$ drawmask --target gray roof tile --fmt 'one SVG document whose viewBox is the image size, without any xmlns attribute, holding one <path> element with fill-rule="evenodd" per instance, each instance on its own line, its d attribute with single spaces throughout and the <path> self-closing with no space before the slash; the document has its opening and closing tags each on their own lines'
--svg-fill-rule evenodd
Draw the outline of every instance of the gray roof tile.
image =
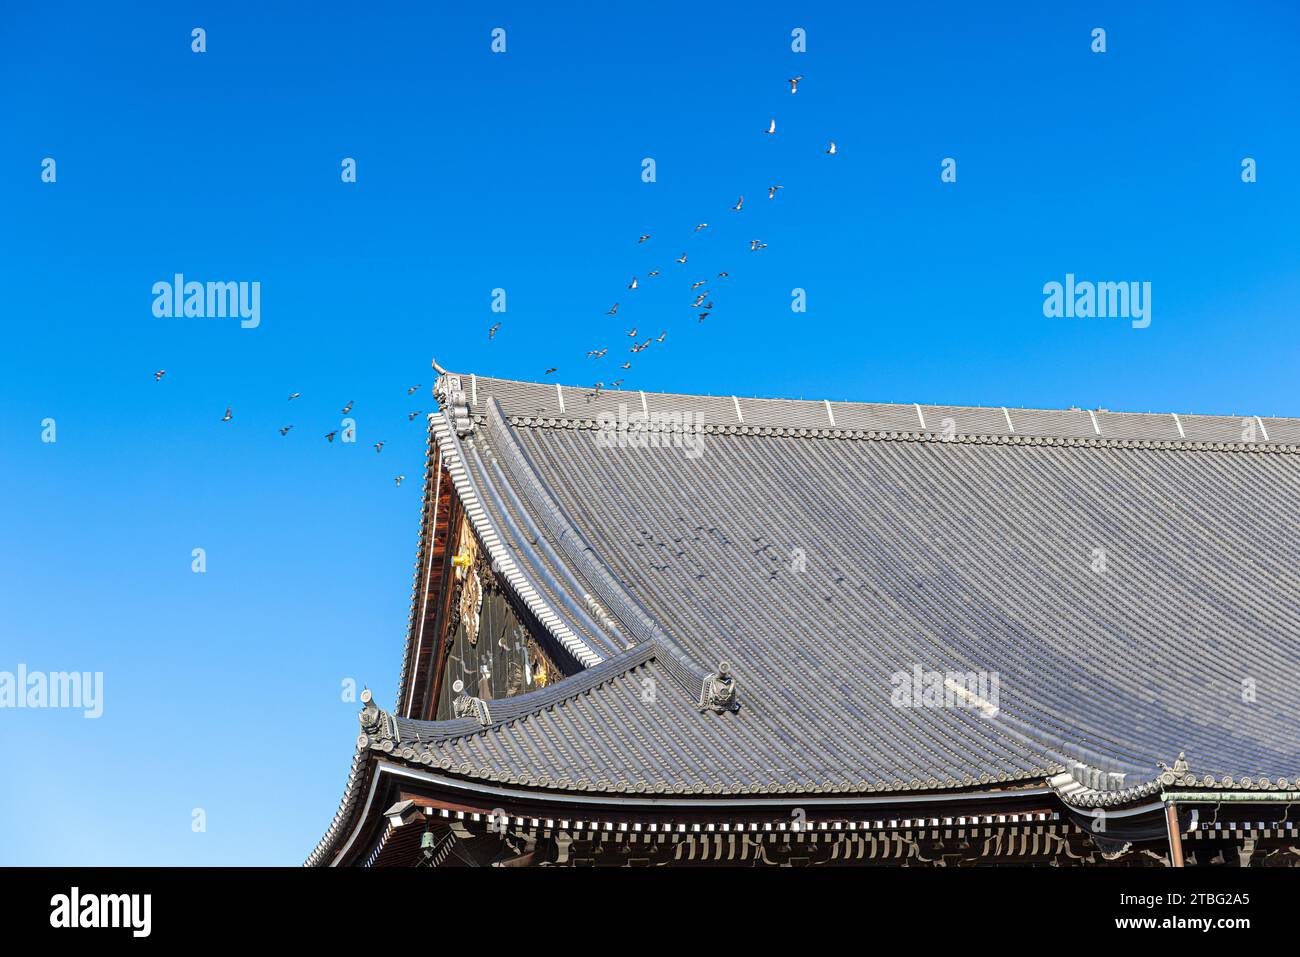
<svg viewBox="0 0 1300 957">
<path fill-rule="evenodd" d="M 1065 774 L 1075 764 L 1113 776 L 1068 788 L 1071 794 L 1145 795 L 1166 763 L 1184 751 L 1196 781 L 1300 776 L 1300 731 L 1293 691 L 1300 651 L 1300 460 L 1296 420 L 1266 419 L 1254 443 L 1243 443 L 1242 418 L 683 396 L 563 389 L 563 412 L 555 386 L 476 378 L 473 435 L 454 440 L 495 531 L 526 581 L 603 663 L 541 692 L 491 704 L 493 724 L 400 722 L 399 751 L 415 739 L 434 765 L 462 774 L 570 788 L 657 793 L 762 793 L 933 789 Z M 609 448 L 596 441 L 596 416 L 618 414 L 623 405 L 630 415 L 690 412 L 704 422 L 704 454 L 694 459 L 678 448 Z M 899 677 L 921 670 L 997 676 L 997 715 L 972 707 L 899 707 L 893 698 Z M 716 714 L 697 708 L 702 679 L 725 658 L 739 683 L 739 711 Z M 620 622 L 613 635 L 574 610 L 591 594 Z"/>
</svg>

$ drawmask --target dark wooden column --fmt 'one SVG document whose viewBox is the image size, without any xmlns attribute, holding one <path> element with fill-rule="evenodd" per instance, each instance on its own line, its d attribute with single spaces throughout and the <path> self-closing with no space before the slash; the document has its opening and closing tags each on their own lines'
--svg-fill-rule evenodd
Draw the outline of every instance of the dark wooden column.
<svg viewBox="0 0 1300 957">
<path fill-rule="evenodd" d="M 1181 838 L 1180 828 L 1177 810 L 1174 802 L 1170 801 L 1165 804 L 1166 823 L 1172 864 L 1173 867 L 1181 868 L 1185 866 Z"/>
</svg>

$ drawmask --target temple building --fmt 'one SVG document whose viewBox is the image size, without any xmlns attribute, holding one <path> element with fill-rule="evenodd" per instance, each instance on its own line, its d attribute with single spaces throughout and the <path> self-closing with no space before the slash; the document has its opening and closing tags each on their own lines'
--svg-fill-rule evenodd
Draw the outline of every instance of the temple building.
<svg viewBox="0 0 1300 957">
<path fill-rule="evenodd" d="M 591 390 L 448 373 L 438 368 L 410 620 L 395 697 L 385 702 L 365 692 L 352 764 L 337 814 L 306 863 L 323 866 L 993 865 L 1294 866 L 1300 862 L 1300 719 L 1300 419 L 855 403 Z"/>
</svg>

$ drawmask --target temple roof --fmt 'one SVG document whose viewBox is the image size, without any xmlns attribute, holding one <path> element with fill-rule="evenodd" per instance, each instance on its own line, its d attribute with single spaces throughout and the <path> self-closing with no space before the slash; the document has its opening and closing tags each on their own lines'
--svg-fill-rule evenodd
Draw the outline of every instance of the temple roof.
<svg viewBox="0 0 1300 957">
<path fill-rule="evenodd" d="M 1077 805 L 1122 805 L 1168 787 L 1283 788 L 1300 778 L 1300 729 L 1293 690 L 1300 645 L 1300 419 L 821 402 L 600 391 L 446 374 L 438 382 L 441 410 L 429 425 L 472 523 L 502 581 L 586 670 L 538 692 L 498 701 L 453 722 L 391 720 L 363 746 L 459 778 L 549 790 L 635 794 L 852 794 L 933 791 L 1046 780 Z"/>
</svg>

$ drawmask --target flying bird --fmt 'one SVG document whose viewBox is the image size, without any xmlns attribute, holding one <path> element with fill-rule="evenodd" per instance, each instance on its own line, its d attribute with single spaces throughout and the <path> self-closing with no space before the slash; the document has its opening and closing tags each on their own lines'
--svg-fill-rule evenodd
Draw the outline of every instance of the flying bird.
<svg viewBox="0 0 1300 957">
<path fill-rule="evenodd" d="M 654 270 L 650 272 L 649 271 L 648 276 L 650 277 L 654 277 L 659 275 L 660 274 L 658 270 Z"/>
<path fill-rule="evenodd" d="M 336 434 L 337 434 L 337 430 L 327 433 L 325 436 L 330 443 L 332 443 Z"/>
<path fill-rule="evenodd" d="M 610 388 L 616 389 L 620 387 L 624 381 L 623 379 L 619 379 L 614 381 L 610 384 Z"/>
<path fill-rule="evenodd" d="M 353 427 L 349 427 L 344 433 L 344 441 L 354 441 L 355 431 Z"/>
<path fill-rule="evenodd" d="M 374 447 L 377 454 L 381 452 L 384 445 L 386 444 L 385 440 L 381 440 L 375 444 Z"/>
<path fill-rule="evenodd" d="M 780 185 L 773 185 L 769 187 L 768 195 L 769 193 L 769 200 L 774 199 L 776 192 L 784 187 Z"/>
<path fill-rule="evenodd" d="M 300 397 L 301 393 L 295 392 L 288 397 L 288 401 L 291 401 L 296 398 Z"/>
<path fill-rule="evenodd" d="M 550 367 L 544 372 L 544 376 L 548 376 L 558 371 L 558 367 Z"/>
<path fill-rule="evenodd" d="M 421 388 L 421 384 L 418 384 L 414 387 L 412 387 L 407 390 L 407 395 L 415 394 L 414 393 Z"/>
<path fill-rule="evenodd" d="M 638 288 L 638 282 L 637 277 L 634 276 L 631 282 L 627 288 L 630 290 L 634 290 Z"/>
<path fill-rule="evenodd" d="M 701 322 L 705 321 L 709 314 L 708 312 L 701 312 L 698 317 L 698 321 Z"/>
<path fill-rule="evenodd" d="M 739 211 L 743 209 L 744 198 L 742 194 L 738 200 L 738 202 L 731 208 L 734 210 Z"/>
<path fill-rule="evenodd" d="M 341 414 L 345 415 L 349 413 L 354 404 L 352 400 L 349 401 L 342 410 Z"/>
<path fill-rule="evenodd" d="M 832 155 L 837 154 L 837 147 L 835 141 L 830 141 L 829 147 L 826 151 L 827 154 Z"/>
<path fill-rule="evenodd" d="M 700 280 L 702 281 L 697 281 L 693 283 L 691 287 L 692 291 L 700 286 L 705 284 L 708 280 Z"/>
<path fill-rule="evenodd" d="M 157 370 L 154 374 L 155 381 L 160 381 L 165 374 L 166 374 L 166 370 Z"/>
<path fill-rule="evenodd" d="M 395 477 L 395 485 L 399 488 L 405 477 L 404 475 L 400 475 Z"/>
<path fill-rule="evenodd" d="M 223 422 L 229 422 L 232 418 L 232 407 L 228 406 L 222 419 L 220 420 Z"/>
<path fill-rule="evenodd" d="M 707 296 L 707 290 L 705 294 L 700 294 L 696 300 L 692 305 L 693 308 L 698 307 L 704 302 Z"/>
<path fill-rule="evenodd" d="M 617 301 L 607 313 L 607 315 L 615 315 L 619 307 L 619 303 Z"/>
<path fill-rule="evenodd" d="M 697 232 L 705 228 L 709 225 L 706 223 L 701 223 L 696 226 L 693 232 Z"/>
<path fill-rule="evenodd" d="M 683 253 L 681 257 L 676 260 L 676 262 L 681 263 L 685 263 L 687 260 L 687 254 Z"/>
<path fill-rule="evenodd" d="M 488 334 L 489 341 L 490 340 L 494 339 L 496 333 L 499 329 L 502 323 L 499 322 L 490 327 Z"/>
<path fill-rule="evenodd" d="M 718 278 L 727 278 L 729 275 L 729 273 L 725 271 L 718 273 Z"/>
<path fill-rule="evenodd" d="M 644 234 L 639 237 L 638 243 L 643 243 L 650 238 L 650 234 Z"/>
<path fill-rule="evenodd" d="M 408 422 L 413 420 L 422 413 L 419 409 L 408 414 Z"/>
<path fill-rule="evenodd" d="M 766 248 L 767 244 L 758 240 L 751 240 L 751 252 L 759 249 Z"/>
<path fill-rule="evenodd" d="M 289 431 L 293 428 L 293 424 L 280 428 L 278 431 L 281 436 L 286 436 Z"/>
<path fill-rule="evenodd" d="M 790 87 L 790 92 L 792 95 L 796 93 L 798 84 L 804 77 L 801 75 L 789 79 Z"/>
<path fill-rule="evenodd" d="M 635 337 L 638 331 L 637 328 L 634 328 L 627 332 L 628 337 Z"/>
<path fill-rule="evenodd" d="M 626 370 L 631 368 L 631 363 L 632 362 L 628 361 L 624 363 L 623 363 L 621 367 L 622 368 Z"/>
<path fill-rule="evenodd" d="M 660 335 L 655 341 L 661 343 L 665 342 L 666 336 L 666 331 L 662 331 Z"/>
<path fill-rule="evenodd" d="M 775 134 L 776 130 L 776 126 L 775 119 L 771 118 L 769 128 L 765 132 L 770 135 Z"/>
</svg>

